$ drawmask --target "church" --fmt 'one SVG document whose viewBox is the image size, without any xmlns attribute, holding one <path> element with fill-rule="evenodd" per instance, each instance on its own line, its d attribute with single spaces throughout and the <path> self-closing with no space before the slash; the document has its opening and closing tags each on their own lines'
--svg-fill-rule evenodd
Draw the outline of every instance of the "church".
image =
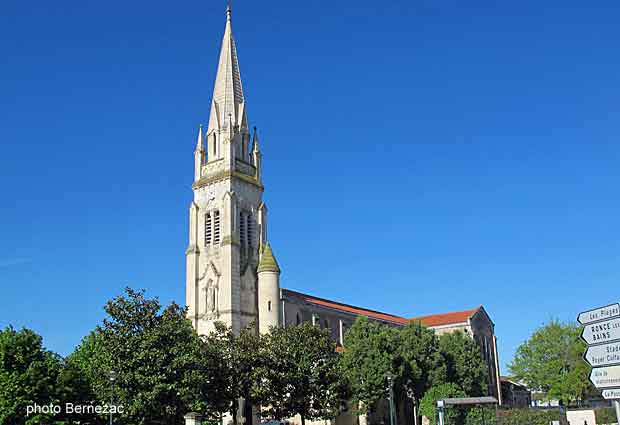
<svg viewBox="0 0 620 425">
<path fill-rule="evenodd" d="M 460 311 L 427 316 L 406 318 L 325 299 L 283 288 L 280 283 L 280 266 L 270 245 L 268 234 L 268 210 L 262 198 L 263 191 L 261 143 L 256 130 L 250 130 L 236 47 L 232 32 L 231 9 L 228 5 L 226 12 L 226 20 L 207 127 L 199 127 L 194 154 L 193 199 L 189 208 L 189 243 L 186 252 L 186 302 L 189 317 L 198 334 L 207 334 L 214 329 L 214 322 L 224 322 L 236 332 L 254 323 L 258 332 L 265 333 L 273 326 L 292 326 L 306 322 L 329 329 L 335 341 L 342 346 L 346 331 L 360 314 L 389 326 L 403 326 L 415 319 L 440 334 L 460 330 L 471 336 L 479 345 L 489 371 L 489 394 L 501 401 L 497 344 L 492 320 L 482 306 Z"/>
</svg>

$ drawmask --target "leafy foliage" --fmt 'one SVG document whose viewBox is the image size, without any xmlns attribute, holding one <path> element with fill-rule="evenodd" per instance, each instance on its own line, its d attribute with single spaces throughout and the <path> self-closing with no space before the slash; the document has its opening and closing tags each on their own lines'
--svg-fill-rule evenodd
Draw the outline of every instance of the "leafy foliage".
<svg viewBox="0 0 620 425">
<path fill-rule="evenodd" d="M 540 410 L 523 408 L 523 409 L 500 410 L 497 414 L 497 425 L 521 425 L 525 424 L 532 425 L 548 425 L 555 421 L 560 422 L 560 424 L 567 424 L 565 416 L 558 410 Z"/>
<path fill-rule="evenodd" d="M 26 417 L 26 406 L 37 404 L 42 405 L 48 405 L 57 401 L 59 395 L 56 390 L 56 383 L 62 367 L 62 360 L 53 353 L 44 350 L 41 337 L 31 330 L 25 329 L 18 331 L 10 327 L 0 331 L 0 424 L 7 425 L 38 424 L 52 421 L 53 415 L 38 414 Z"/>
<path fill-rule="evenodd" d="M 397 388 L 406 388 L 412 390 L 416 400 L 420 400 L 424 394 L 430 387 L 446 382 L 447 369 L 439 350 L 439 342 L 434 331 L 423 326 L 418 322 L 409 324 L 399 331 L 398 346 L 398 361 L 402 366 L 399 373 L 401 381 L 397 383 Z"/>
<path fill-rule="evenodd" d="M 445 398 L 464 397 L 467 395 L 458 386 L 452 383 L 446 383 L 430 388 L 425 394 L 420 403 L 420 416 L 426 416 L 429 420 L 431 425 L 436 425 L 438 422 L 437 407 L 437 401 Z M 453 424 L 462 423 L 464 419 L 464 414 L 461 410 L 449 408 L 445 410 L 445 419 L 448 424 Z"/>
<path fill-rule="evenodd" d="M 335 345 L 331 340 L 328 332 L 310 324 L 306 323 L 298 326 L 283 328 L 272 328 L 270 333 L 263 336 L 262 355 L 265 362 L 260 369 L 260 377 L 263 406 L 262 416 L 279 420 L 291 417 L 299 414 L 304 425 L 306 420 L 333 419 L 341 411 L 346 400 L 346 386 L 343 382 Z"/>
<path fill-rule="evenodd" d="M 566 404 L 580 401 L 592 389 L 588 377 L 589 369 L 582 357 L 586 347 L 580 338 L 580 327 L 573 324 L 563 324 L 557 321 L 551 321 L 550 323 L 538 329 L 530 338 L 518 348 L 515 357 L 509 367 L 510 371 L 515 378 L 524 382 L 528 387 L 544 392 L 546 399 L 557 399 Z"/>
<path fill-rule="evenodd" d="M 464 425 L 497 425 L 496 410 L 494 407 L 479 407 L 479 406 L 467 408 Z"/>
<path fill-rule="evenodd" d="M 221 323 L 216 323 L 214 331 L 205 338 L 205 355 L 211 360 L 212 368 L 205 372 L 210 373 L 212 381 L 210 388 L 212 393 L 209 399 L 212 405 L 212 409 L 218 412 L 227 412 L 232 415 L 234 424 L 237 420 L 240 397 L 252 404 L 260 404 L 259 394 L 257 389 L 258 375 L 262 361 L 260 354 L 261 340 L 257 334 L 254 327 L 243 329 L 237 337 L 230 328 Z"/>
<path fill-rule="evenodd" d="M 434 331 L 426 328 L 417 322 L 413 322 L 401 329 L 397 329 L 381 325 L 364 317 L 359 317 L 347 334 L 345 340 L 346 349 L 342 357 L 343 367 L 352 386 L 354 402 L 362 402 L 363 410 L 370 411 L 378 401 L 386 397 L 386 376 L 389 371 L 395 376 L 396 401 L 403 401 L 405 392 L 410 393 L 418 403 L 430 387 L 436 387 L 449 382 L 455 384 L 465 395 L 474 396 L 486 394 L 487 388 L 487 368 L 477 343 L 463 333 L 447 334 L 438 339 Z"/>
<path fill-rule="evenodd" d="M 480 348 L 474 340 L 460 331 L 443 334 L 439 339 L 439 345 L 442 358 L 447 370 L 447 381 L 460 387 L 466 395 L 472 397 L 481 396 L 487 393 L 488 387 L 488 371 L 487 366 L 481 354 Z"/>
<path fill-rule="evenodd" d="M 398 354 L 398 330 L 371 321 L 366 317 L 362 316 L 357 318 L 353 325 L 348 331 L 345 338 L 345 349 L 341 359 L 342 368 L 348 381 L 351 383 L 352 401 L 356 404 L 362 403 L 362 411 L 368 411 L 380 400 L 386 397 L 386 376 L 389 372 L 396 375 L 399 363 Z M 402 381 L 404 377 L 400 376 L 398 380 Z"/>
<path fill-rule="evenodd" d="M 127 288 L 125 296 L 120 296 L 108 302 L 104 308 L 110 317 L 88 337 L 71 357 L 69 361 L 83 372 L 99 402 L 104 403 L 113 400 L 114 404 L 124 406 L 124 412 L 115 422 L 120 423 L 143 424 L 155 421 L 167 423 L 181 423 L 184 414 L 191 410 L 209 414 L 205 402 L 211 394 L 209 375 L 203 373 L 208 367 L 209 356 L 205 360 L 203 344 L 185 316 L 185 310 L 174 303 L 164 309 L 157 299 L 146 299 L 143 291 L 137 291 Z M 116 372 L 116 381 L 112 383 L 108 378 L 111 371 Z"/>
</svg>

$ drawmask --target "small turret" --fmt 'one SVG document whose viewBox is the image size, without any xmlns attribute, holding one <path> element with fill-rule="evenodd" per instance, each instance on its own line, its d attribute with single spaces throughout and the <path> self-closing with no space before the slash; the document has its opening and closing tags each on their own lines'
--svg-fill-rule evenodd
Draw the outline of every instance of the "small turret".
<svg viewBox="0 0 620 425">
<path fill-rule="evenodd" d="M 261 247 L 260 253 L 260 257 L 257 271 L 258 275 L 258 311 L 259 331 L 261 334 L 268 333 L 271 327 L 276 327 L 280 325 L 280 290 L 279 279 L 281 271 L 269 243 L 267 243 Z"/>
<path fill-rule="evenodd" d="M 259 141 L 256 127 L 254 127 L 253 144 L 252 157 L 253 163 L 256 169 L 256 179 L 260 184 L 262 181 L 262 155 L 260 151 Z"/>
<path fill-rule="evenodd" d="M 205 151 L 203 142 L 203 138 L 202 123 L 199 127 L 199 129 L 196 147 L 194 155 L 195 157 L 195 175 L 194 180 L 197 181 L 201 178 L 201 171 L 205 161 Z"/>
</svg>

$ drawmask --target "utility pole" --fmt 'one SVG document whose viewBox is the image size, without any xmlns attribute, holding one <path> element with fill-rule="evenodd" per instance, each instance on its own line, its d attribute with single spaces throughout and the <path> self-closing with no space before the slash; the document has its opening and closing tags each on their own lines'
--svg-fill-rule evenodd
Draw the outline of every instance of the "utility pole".
<svg viewBox="0 0 620 425">
<path fill-rule="evenodd" d="M 388 382 L 389 392 L 389 397 L 390 419 L 390 425 L 396 425 L 396 420 L 395 415 L 393 386 L 394 384 L 394 376 L 392 373 L 388 372 L 386 376 Z"/>
<path fill-rule="evenodd" d="M 412 400 L 414 425 L 418 425 L 417 403 L 417 402 L 413 388 L 413 384 L 411 380 L 408 380 L 407 385 L 407 397 L 411 399 Z"/>
<path fill-rule="evenodd" d="M 444 425 L 444 417 L 445 401 L 443 400 L 439 400 L 437 401 L 437 405 L 439 420 L 439 425 Z"/>
<path fill-rule="evenodd" d="M 114 387 L 116 379 L 116 373 L 112 370 L 111 372 L 110 370 L 108 377 L 111 384 L 110 404 L 109 409 L 109 425 L 113 425 L 113 416 L 112 412 L 113 410 L 112 405 L 113 407 Z"/>
</svg>

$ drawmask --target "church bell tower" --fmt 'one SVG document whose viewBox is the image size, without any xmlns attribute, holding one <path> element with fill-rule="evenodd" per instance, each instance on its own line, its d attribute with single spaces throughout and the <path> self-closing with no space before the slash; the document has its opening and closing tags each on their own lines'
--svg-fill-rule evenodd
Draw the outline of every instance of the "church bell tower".
<svg viewBox="0 0 620 425">
<path fill-rule="evenodd" d="M 267 242 L 266 231 L 266 208 L 262 200 L 263 190 L 259 141 L 255 128 L 251 140 L 237 54 L 231 26 L 231 7 L 227 6 L 226 22 L 214 87 L 207 129 L 200 126 L 194 154 L 193 200 L 189 209 L 189 245 L 186 252 L 186 303 L 188 307 L 188 316 L 199 334 L 206 334 L 213 330 L 215 322 L 224 322 L 236 333 L 253 323 L 263 332 L 267 324 L 277 326 L 280 321 L 279 267 Z M 267 253 L 262 262 L 263 253 Z"/>
</svg>

